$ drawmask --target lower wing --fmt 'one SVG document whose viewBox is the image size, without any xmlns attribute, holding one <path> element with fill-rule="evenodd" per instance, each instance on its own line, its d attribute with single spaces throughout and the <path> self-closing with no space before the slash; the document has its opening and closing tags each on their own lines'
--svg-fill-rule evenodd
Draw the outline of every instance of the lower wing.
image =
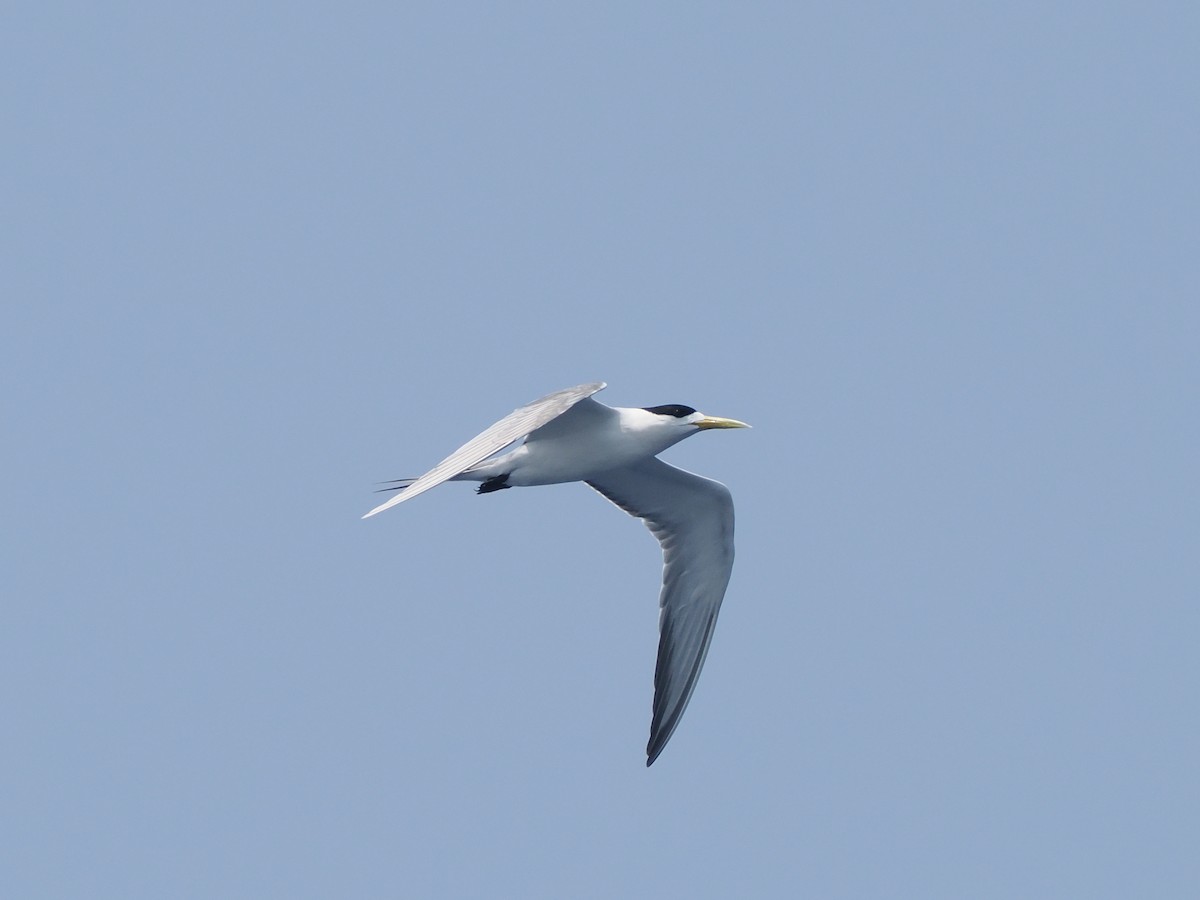
<svg viewBox="0 0 1200 900">
<path fill-rule="evenodd" d="M 690 699 L 703 666 L 732 569 L 734 557 L 734 514 L 731 494 L 724 485 L 671 466 L 654 457 L 609 472 L 587 484 L 623 510 L 643 520 L 662 546 L 664 557 L 663 585 L 660 597 L 660 632 L 650 739 L 647 748 L 647 766 L 653 763 L 670 739 Z"/>
</svg>

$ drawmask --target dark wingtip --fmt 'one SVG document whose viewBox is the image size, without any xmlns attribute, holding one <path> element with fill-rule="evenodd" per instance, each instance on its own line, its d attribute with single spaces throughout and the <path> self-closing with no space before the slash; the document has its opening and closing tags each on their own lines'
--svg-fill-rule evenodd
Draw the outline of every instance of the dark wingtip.
<svg viewBox="0 0 1200 900">
<path fill-rule="evenodd" d="M 655 738 L 652 738 L 646 749 L 647 757 L 646 765 L 648 769 L 658 758 L 665 747 L 665 742 L 660 743 L 655 747 Z"/>
</svg>

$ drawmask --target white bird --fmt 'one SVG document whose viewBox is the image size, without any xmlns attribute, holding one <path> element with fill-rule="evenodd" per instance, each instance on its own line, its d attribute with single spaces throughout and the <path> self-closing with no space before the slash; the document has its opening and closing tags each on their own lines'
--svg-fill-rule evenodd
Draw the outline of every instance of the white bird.
<svg viewBox="0 0 1200 900">
<path fill-rule="evenodd" d="M 399 480 L 398 495 L 363 516 L 373 516 L 449 480 L 479 481 L 478 494 L 514 487 L 582 481 L 629 514 L 642 519 L 663 547 L 664 569 L 660 601 L 660 633 L 650 738 L 647 747 L 647 766 L 653 764 L 674 732 L 693 692 L 710 643 L 734 560 L 734 515 L 731 494 L 724 485 L 658 461 L 657 455 L 676 443 L 703 430 L 750 427 L 736 420 L 704 415 L 687 406 L 671 405 L 642 408 L 610 408 L 589 398 L 607 385 L 598 381 L 559 391 L 519 408 L 478 435 L 419 478 Z M 523 437 L 524 442 L 503 456 L 492 455 Z"/>
</svg>

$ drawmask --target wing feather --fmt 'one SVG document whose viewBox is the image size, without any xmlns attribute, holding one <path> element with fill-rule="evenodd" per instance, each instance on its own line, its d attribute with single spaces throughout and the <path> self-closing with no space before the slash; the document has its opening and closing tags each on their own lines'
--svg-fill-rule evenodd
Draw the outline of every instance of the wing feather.
<svg viewBox="0 0 1200 900">
<path fill-rule="evenodd" d="M 694 690 L 709 647 L 734 561 L 734 513 L 731 495 L 726 486 L 651 458 L 617 469 L 586 483 L 623 510 L 642 519 L 660 543 L 664 554 L 663 586 L 660 596 L 660 638 L 656 670 L 651 733 L 647 749 L 647 765 L 651 765 L 660 754 L 676 728 Z"/>
<path fill-rule="evenodd" d="M 399 503 L 410 499 L 458 475 L 502 449 L 556 418 L 579 402 L 603 389 L 607 384 L 599 382 L 585 384 L 552 393 L 517 409 L 456 450 L 428 472 L 418 478 L 401 493 L 367 513 L 363 518 L 371 517 Z"/>
</svg>

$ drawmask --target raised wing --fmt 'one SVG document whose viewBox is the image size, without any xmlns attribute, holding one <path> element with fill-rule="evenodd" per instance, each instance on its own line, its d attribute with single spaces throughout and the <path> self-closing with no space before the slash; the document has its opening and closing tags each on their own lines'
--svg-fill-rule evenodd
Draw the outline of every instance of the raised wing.
<svg viewBox="0 0 1200 900">
<path fill-rule="evenodd" d="M 428 472 L 418 478 L 401 493 L 367 513 L 363 518 L 372 516 L 426 491 L 463 472 L 559 416 L 577 403 L 606 387 L 604 382 L 585 384 L 552 393 L 517 409 L 459 448 Z"/>
<path fill-rule="evenodd" d="M 664 556 L 663 586 L 660 597 L 660 638 L 656 670 L 651 732 L 647 750 L 647 766 L 652 764 L 670 739 L 691 697 L 709 647 L 734 560 L 734 514 L 731 494 L 723 484 L 680 470 L 654 458 L 616 469 L 587 484 L 619 507 L 642 520 L 660 542 Z"/>
</svg>

